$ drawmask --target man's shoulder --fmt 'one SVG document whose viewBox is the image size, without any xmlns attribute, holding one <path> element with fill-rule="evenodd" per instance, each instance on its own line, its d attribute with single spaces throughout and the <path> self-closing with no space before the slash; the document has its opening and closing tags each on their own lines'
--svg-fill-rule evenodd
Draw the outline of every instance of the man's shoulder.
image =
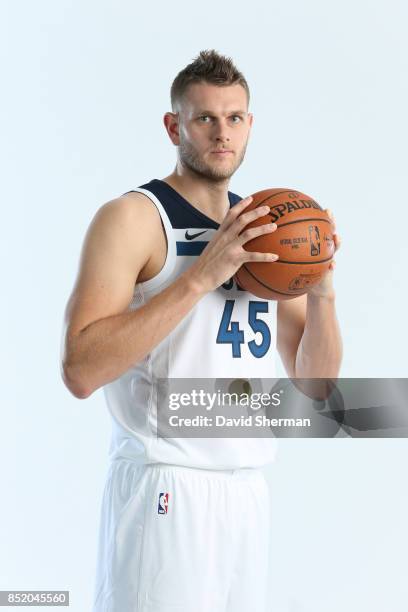
<svg viewBox="0 0 408 612">
<path fill-rule="evenodd" d="M 118 207 L 128 208 L 132 210 L 149 210 L 154 211 L 156 208 L 147 194 L 137 190 L 132 190 L 125 192 L 116 198 L 115 199 Z M 139 203 L 135 206 L 135 202 Z"/>
<path fill-rule="evenodd" d="M 102 217 L 118 223 L 118 224 L 141 228 L 145 227 L 147 223 L 148 225 L 155 224 L 160 228 L 160 216 L 156 207 L 148 196 L 140 192 L 130 191 L 122 194 L 108 201 L 101 205 L 96 214 L 97 217 Z"/>
</svg>

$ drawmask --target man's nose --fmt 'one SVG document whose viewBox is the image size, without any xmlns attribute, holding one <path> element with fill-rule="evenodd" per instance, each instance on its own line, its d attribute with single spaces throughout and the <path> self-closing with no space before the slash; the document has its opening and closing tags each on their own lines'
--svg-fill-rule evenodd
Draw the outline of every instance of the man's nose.
<svg viewBox="0 0 408 612">
<path fill-rule="evenodd" d="M 228 127 L 225 122 L 221 121 L 218 121 L 216 125 L 215 137 L 216 141 L 223 142 L 229 142 L 230 140 L 229 131 Z"/>
</svg>

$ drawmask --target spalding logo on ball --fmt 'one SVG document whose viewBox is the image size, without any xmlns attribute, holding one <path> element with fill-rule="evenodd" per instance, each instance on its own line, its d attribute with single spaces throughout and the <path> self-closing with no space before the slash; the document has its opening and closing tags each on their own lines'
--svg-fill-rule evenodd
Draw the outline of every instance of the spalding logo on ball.
<svg viewBox="0 0 408 612">
<path fill-rule="evenodd" d="M 242 214 L 260 206 L 269 205 L 270 212 L 248 224 L 243 231 L 263 224 L 276 223 L 277 229 L 273 232 L 259 236 L 246 242 L 242 247 L 248 251 L 274 253 L 280 256 L 275 262 L 246 262 L 236 271 L 235 280 L 241 287 L 258 297 L 273 300 L 288 300 L 306 293 L 309 288 L 317 284 L 328 271 L 334 254 L 335 247 L 332 232 L 332 227 L 329 216 L 313 198 L 301 192 L 284 188 L 274 188 L 254 193 L 252 202 L 244 209 Z"/>
</svg>

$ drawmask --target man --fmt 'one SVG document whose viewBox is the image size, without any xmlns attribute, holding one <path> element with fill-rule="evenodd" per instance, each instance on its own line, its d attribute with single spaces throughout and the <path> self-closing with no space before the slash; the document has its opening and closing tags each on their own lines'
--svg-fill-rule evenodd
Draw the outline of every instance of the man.
<svg viewBox="0 0 408 612">
<path fill-rule="evenodd" d="M 85 238 L 77 281 L 67 306 L 62 375 L 67 386 L 76 397 L 85 398 L 102 386 L 112 418 L 111 462 L 102 504 L 94 612 L 188 612 L 228 612 L 253 609 L 259 612 L 266 610 L 267 590 L 269 496 L 260 468 L 272 461 L 276 451 L 273 438 L 170 438 L 156 436 L 159 379 L 186 378 L 273 378 L 276 347 L 290 377 L 338 377 L 342 348 L 335 310 L 332 270 L 305 296 L 282 302 L 260 300 L 239 288 L 233 280 L 234 272 L 246 261 L 276 261 L 276 254 L 250 253 L 242 247 L 248 239 L 277 228 L 271 224 L 244 231 L 246 224 L 269 211 L 265 206 L 245 213 L 251 198 L 242 199 L 228 190 L 229 180 L 243 160 L 253 118 L 248 111 L 249 93 L 247 82 L 230 60 L 212 51 L 204 51 L 175 77 L 171 91 L 172 111 L 164 115 L 165 128 L 179 155 L 174 171 L 162 180 L 153 180 L 103 205 L 96 213 Z M 261 358 L 253 349 L 260 341 L 247 316 L 252 303 L 262 301 L 268 305 L 261 314 L 271 341 Z M 240 357 L 233 356 L 231 336 L 239 335 Z"/>
</svg>

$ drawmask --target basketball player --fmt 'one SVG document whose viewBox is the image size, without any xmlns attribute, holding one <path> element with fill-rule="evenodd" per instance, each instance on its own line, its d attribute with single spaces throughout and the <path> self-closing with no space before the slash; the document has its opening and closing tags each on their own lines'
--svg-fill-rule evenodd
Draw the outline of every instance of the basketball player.
<svg viewBox="0 0 408 612">
<path fill-rule="evenodd" d="M 204 51 L 174 79 L 171 90 L 172 112 L 165 113 L 164 125 L 178 155 L 175 170 L 163 179 L 154 179 L 104 204 L 96 213 L 84 240 L 78 277 L 67 306 L 61 371 L 68 389 L 78 398 L 85 398 L 102 386 L 112 418 L 110 465 L 102 501 L 97 572 L 93 612 L 265 612 L 267 606 L 269 493 L 260 468 L 274 460 L 276 450 L 274 438 L 166 438 L 155 435 L 159 378 L 274 378 L 277 349 L 290 377 L 338 377 L 342 351 L 331 271 L 307 295 L 283 302 L 261 300 L 237 287 L 232 277 L 244 261 L 276 261 L 276 255 L 246 252 L 242 245 L 252 237 L 277 229 L 273 224 L 242 232 L 246 224 L 269 211 L 264 206 L 238 216 L 251 203 L 228 190 L 230 179 L 243 160 L 253 119 L 248 111 L 249 93 L 247 82 L 231 61 L 213 51 Z M 233 342 L 239 343 L 239 356 L 232 355 Z"/>
</svg>

